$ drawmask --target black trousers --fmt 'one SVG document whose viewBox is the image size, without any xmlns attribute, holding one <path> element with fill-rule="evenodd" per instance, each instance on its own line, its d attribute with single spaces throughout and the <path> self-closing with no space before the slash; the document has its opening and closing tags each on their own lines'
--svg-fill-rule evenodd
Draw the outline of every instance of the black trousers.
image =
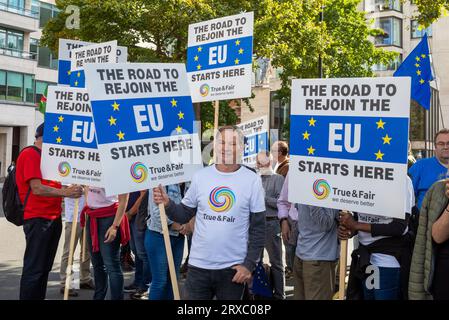
<svg viewBox="0 0 449 320">
<path fill-rule="evenodd" d="M 61 218 L 54 220 L 50 220 L 42 218 L 33 218 L 24 221 L 23 227 L 26 239 L 26 247 L 24 257 L 24 262 L 20 286 L 20 300 L 44 300 L 46 295 L 48 276 L 52 268 L 62 230 L 62 225 Z"/>
</svg>

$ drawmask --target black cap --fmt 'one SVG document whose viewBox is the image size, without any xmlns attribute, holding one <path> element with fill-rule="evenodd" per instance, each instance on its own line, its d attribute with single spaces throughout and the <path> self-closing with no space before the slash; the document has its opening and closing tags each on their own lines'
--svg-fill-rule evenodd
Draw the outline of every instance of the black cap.
<svg viewBox="0 0 449 320">
<path fill-rule="evenodd" d="M 40 124 L 36 129 L 35 136 L 36 139 L 43 136 L 44 132 L 44 123 Z"/>
</svg>

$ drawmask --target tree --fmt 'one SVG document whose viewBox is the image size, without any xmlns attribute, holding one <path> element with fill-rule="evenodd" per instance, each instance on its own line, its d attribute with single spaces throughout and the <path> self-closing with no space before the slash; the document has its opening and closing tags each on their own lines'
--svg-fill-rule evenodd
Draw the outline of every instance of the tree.
<svg viewBox="0 0 449 320">
<path fill-rule="evenodd" d="M 419 14 L 418 19 L 419 23 L 427 27 L 433 22 L 437 20 L 442 15 L 446 16 L 449 9 L 449 0 L 414 0 L 418 8 Z"/>
<path fill-rule="evenodd" d="M 282 68 L 280 97 L 288 100 L 290 95 L 290 78 L 318 77 L 318 58 L 322 58 L 325 77 L 340 77 L 373 76 L 371 68 L 376 63 L 389 63 L 394 55 L 376 47 L 369 40 L 369 36 L 377 35 L 379 31 L 368 26 L 363 12 L 358 11 L 358 0 L 213 0 L 57 0 L 56 3 L 61 13 L 47 24 L 43 31 L 41 43 L 57 52 L 58 38 L 69 38 L 95 42 L 117 40 L 119 44 L 128 47 L 130 62 L 183 62 L 186 58 L 188 24 L 246 11 L 255 11 L 254 57 L 270 58 L 274 67 Z M 68 5 L 77 5 L 80 9 L 81 22 L 79 29 L 67 29 L 64 24 L 69 14 L 64 12 Z M 230 124 L 236 122 L 236 115 L 228 103 L 220 103 L 220 124 Z M 213 108 L 210 104 L 202 104 L 201 119 L 204 123 L 203 128 L 207 128 L 213 125 Z M 324 21 L 320 22 L 320 13 L 324 2 Z M 146 48 L 138 47 L 138 43 L 148 43 Z"/>
</svg>

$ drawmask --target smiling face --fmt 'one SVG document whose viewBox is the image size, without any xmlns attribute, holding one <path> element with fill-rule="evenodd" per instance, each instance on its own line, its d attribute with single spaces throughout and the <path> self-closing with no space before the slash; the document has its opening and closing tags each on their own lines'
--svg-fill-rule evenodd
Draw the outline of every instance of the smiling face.
<svg viewBox="0 0 449 320">
<path fill-rule="evenodd" d="M 234 164 L 241 163 L 242 152 L 243 148 L 243 141 L 240 142 L 241 138 L 237 131 L 230 128 L 231 129 L 225 129 L 218 133 L 215 145 L 216 149 L 217 164 L 221 164 L 230 165 Z"/>
</svg>

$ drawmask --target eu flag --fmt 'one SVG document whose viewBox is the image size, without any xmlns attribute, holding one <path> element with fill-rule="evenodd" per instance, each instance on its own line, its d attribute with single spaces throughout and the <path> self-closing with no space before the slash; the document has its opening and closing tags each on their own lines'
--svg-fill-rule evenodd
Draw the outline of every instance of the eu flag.
<svg viewBox="0 0 449 320">
<path fill-rule="evenodd" d="M 430 83 L 433 79 L 429 55 L 429 50 L 427 38 L 427 32 L 420 42 L 401 64 L 394 74 L 394 76 L 407 76 L 411 77 L 411 98 L 427 110 L 430 108 L 431 90 Z"/>
</svg>

